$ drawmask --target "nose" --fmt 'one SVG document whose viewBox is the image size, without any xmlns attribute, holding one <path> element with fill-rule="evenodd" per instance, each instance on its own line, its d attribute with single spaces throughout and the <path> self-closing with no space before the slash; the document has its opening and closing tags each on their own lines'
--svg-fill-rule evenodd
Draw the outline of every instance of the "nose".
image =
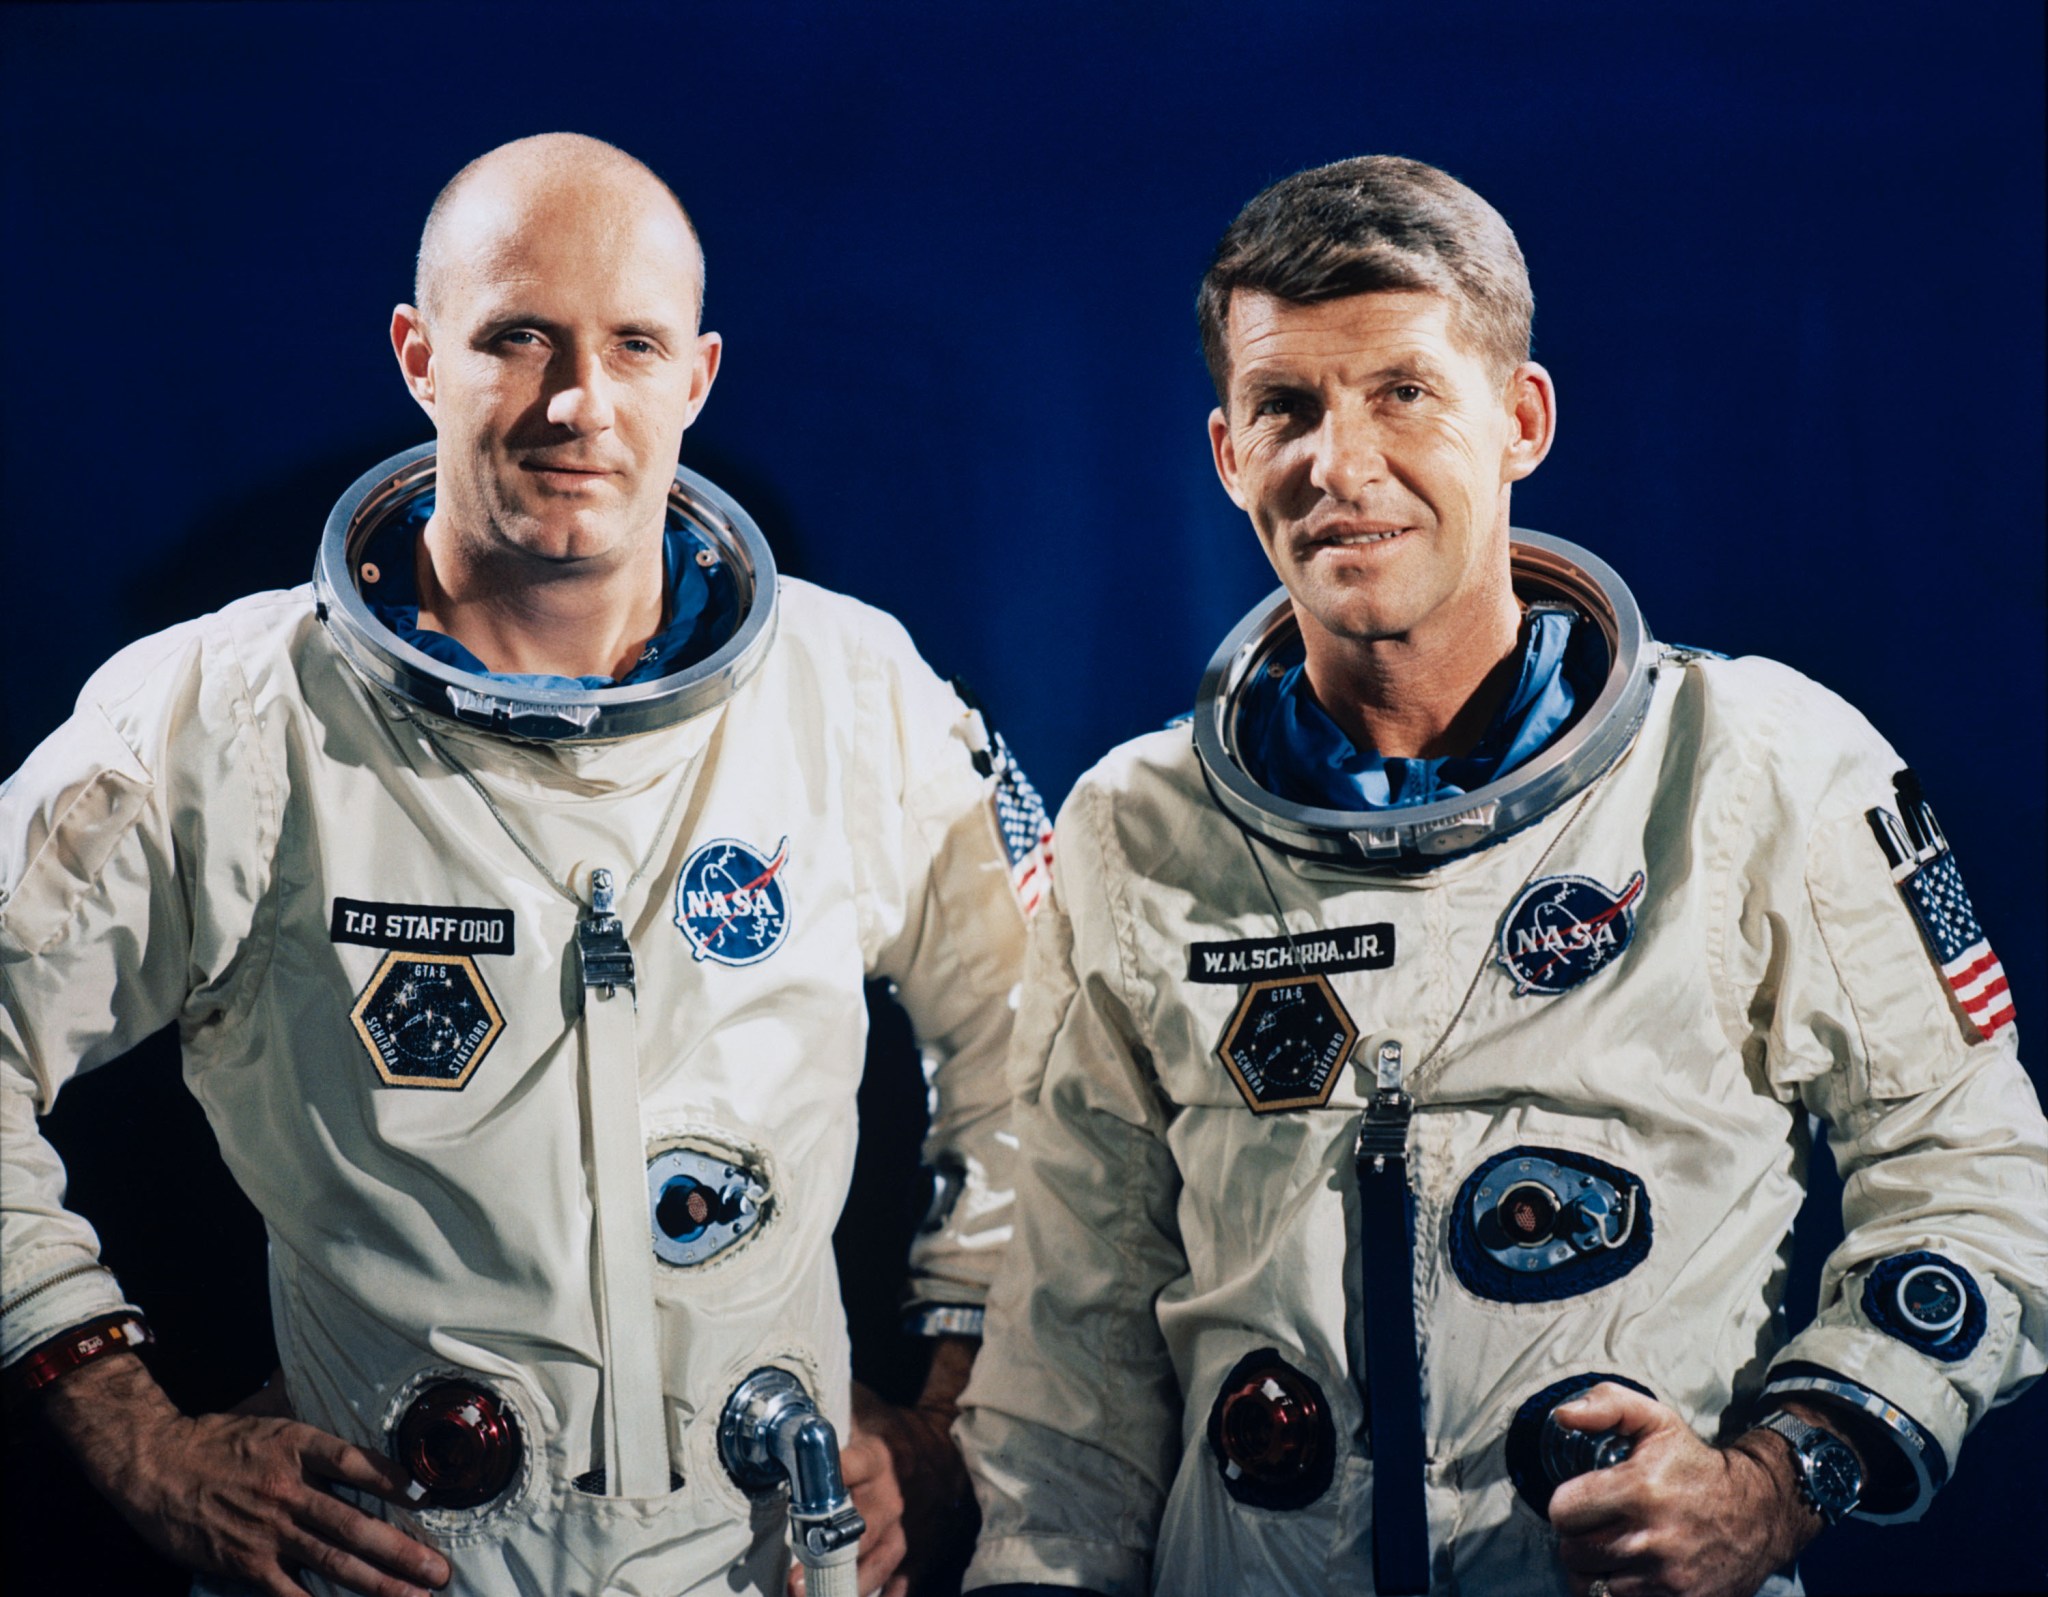
<svg viewBox="0 0 2048 1597">
<path fill-rule="evenodd" d="M 1354 407 L 1331 405 L 1324 413 L 1312 443 L 1311 482 L 1330 498 L 1346 502 L 1359 502 L 1368 487 L 1386 475 L 1386 462 L 1378 425 L 1371 416 Z"/>
<path fill-rule="evenodd" d="M 614 397 L 611 380 L 596 352 L 571 350 L 558 359 L 558 384 L 548 398 L 546 415 L 549 422 L 582 436 L 609 430 L 614 420 Z"/>
</svg>

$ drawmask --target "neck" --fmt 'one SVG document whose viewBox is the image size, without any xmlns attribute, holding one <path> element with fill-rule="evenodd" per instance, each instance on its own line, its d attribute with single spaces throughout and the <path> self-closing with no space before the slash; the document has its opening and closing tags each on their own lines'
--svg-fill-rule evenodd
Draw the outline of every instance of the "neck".
<svg viewBox="0 0 2048 1597">
<path fill-rule="evenodd" d="M 1476 745 L 1517 678 L 1521 610 L 1505 580 L 1496 593 L 1485 595 L 1453 620 L 1435 614 L 1428 627 L 1395 637 L 1358 639 L 1336 636 L 1305 619 L 1302 628 L 1307 679 L 1318 703 L 1356 745 L 1388 757 L 1437 758 L 1463 755 Z"/>
<path fill-rule="evenodd" d="M 513 550 L 482 550 L 458 535 L 436 512 L 419 541 L 416 572 L 420 597 L 419 625 L 455 638 L 493 673 L 621 677 L 631 670 L 663 620 L 665 577 L 661 542 L 658 538 L 614 560 L 548 561 Z"/>
</svg>

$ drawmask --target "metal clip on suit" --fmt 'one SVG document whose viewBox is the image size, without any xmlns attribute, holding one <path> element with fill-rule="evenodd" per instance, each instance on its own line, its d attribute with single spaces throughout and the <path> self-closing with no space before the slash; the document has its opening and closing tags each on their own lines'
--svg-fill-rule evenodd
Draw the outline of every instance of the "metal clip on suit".
<svg viewBox="0 0 2048 1597">
<path fill-rule="evenodd" d="M 1366 1347 L 1365 1400 L 1370 1419 L 1374 1580 L 1381 1597 L 1420 1597 L 1429 1587 L 1429 1540 L 1424 1485 L 1425 1458 L 1413 1284 L 1412 1244 L 1406 1142 L 1414 1102 L 1402 1089 L 1402 1048 L 1396 1040 L 1380 1042 L 1375 1054 L 1376 1092 L 1359 1128 L 1355 1158 L 1360 1195 L 1360 1252 Z"/>
<path fill-rule="evenodd" d="M 591 873 L 592 902 L 589 913 L 579 921 L 577 936 L 586 1006 L 590 990 L 596 990 L 601 997 L 609 999 L 620 986 L 632 994 L 635 990 L 635 965 L 630 946 L 614 908 L 614 885 L 611 871 L 598 868 Z"/>
</svg>

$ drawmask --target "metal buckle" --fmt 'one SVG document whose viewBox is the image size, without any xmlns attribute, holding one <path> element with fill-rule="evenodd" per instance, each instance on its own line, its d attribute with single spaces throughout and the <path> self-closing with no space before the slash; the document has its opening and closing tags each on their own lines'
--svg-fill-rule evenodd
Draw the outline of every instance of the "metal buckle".
<svg viewBox="0 0 2048 1597">
<path fill-rule="evenodd" d="M 636 992 L 634 958 L 620 919 L 614 912 L 614 893 L 612 873 L 599 867 L 591 872 L 591 909 L 578 923 L 577 942 L 581 965 L 581 983 L 587 993 L 594 988 L 607 999 L 621 986 L 630 993 Z"/>
</svg>

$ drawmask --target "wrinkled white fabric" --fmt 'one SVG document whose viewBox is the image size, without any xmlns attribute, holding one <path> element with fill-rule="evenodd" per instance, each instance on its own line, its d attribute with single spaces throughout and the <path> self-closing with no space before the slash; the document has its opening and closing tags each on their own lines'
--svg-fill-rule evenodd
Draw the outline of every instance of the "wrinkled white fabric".
<svg viewBox="0 0 2048 1597">
<path fill-rule="evenodd" d="M 6 1179 L 0 1235 L 0 1360 L 123 1301 L 86 1222 L 62 1208 L 63 1170 L 35 1125 L 65 1081 L 175 1019 L 188 1081 L 269 1230 L 275 1327 L 293 1409 L 305 1420 L 380 1450 L 410 1391 L 434 1371 L 486 1377 L 513 1405 L 528 1442 L 524 1473 L 503 1501 L 474 1511 L 399 1515 L 452 1557 L 458 1597 L 781 1590 L 782 1515 L 747 1502 L 715 1459 L 719 1407 L 745 1374 L 772 1361 L 796 1370 L 844 1432 L 849 1362 L 830 1244 L 852 1163 L 865 1034 L 864 976 L 892 978 L 923 1042 L 936 1105 L 928 1153 L 966 1168 L 969 1191 L 914 1254 L 918 1303 L 977 1305 L 1009 1227 L 1004 1049 L 1025 932 L 985 779 L 971 761 L 979 726 L 886 615 L 799 582 L 782 583 L 780 632 L 762 668 L 723 705 L 674 727 L 598 746 L 547 747 L 498 739 L 404 711 L 364 684 L 331 646 L 308 590 L 260 595 L 126 649 L 88 682 L 75 713 L 0 790 L 0 1104 Z M 683 1488 L 637 1501 L 591 1496 L 570 1483 L 604 1459 L 592 1174 L 578 1074 L 578 905 L 536 871 L 449 759 L 473 772 L 528 848 L 580 896 L 599 866 L 623 889 L 618 909 L 637 961 L 638 1088 L 647 1154 L 679 1146 L 730 1156 L 759 1175 L 769 1194 L 753 1233 L 705 1263 L 655 1266 L 668 1459 Z M 460 1084 L 389 1085 L 365 1019 L 404 935 L 374 947 L 332 937 L 336 899 L 510 912 L 513 952 L 475 951 L 454 981 L 482 988 L 499 1023 Z M 752 964 L 701 957 L 676 922 L 678 876 L 698 850 L 726 838 L 772 860 L 780 844 L 787 925 Z M 645 1174 L 625 1184 L 650 1239 Z"/>
<path fill-rule="evenodd" d="M 1434 1592 L 1565 1592 L 1551 1532 L 1509 1482 L 1503 1438 L 1521 1403 L 1558 1379 L 1594 1370 L 1632 1376 L 1712 1440 L 1776 1365 L 1809 1360 L 1874 1389 L 1921 1422 L 1952 1460 L 1969 1425 L 2041 1372 L 2048 1337 L 2048 1131 L 2008 1026 L 1987 1042 L 1966 1024 L 1899 894 L 1865 812 L 1896 805 L 1897 755 L 1842 701 L 1775 663 L 1670 658 L 1659 664 L 1652 708 L 1629 754 L 1582 797 L 1497 845 L 1414 875 L 1353 873 L 1260 850 L 1290 933 L 1391 923 L 1393 966 L 1328 976 L 1361 1042 L 1323 1106 L 1254 1114 L 1217 1054 L 1246 988 L 1186 980 L 1190 944 L 1275 936 L 1281 928 L 1249 843 L 1210 799 L 1184 727 L 1124 744 L 1083 779 L 1062 812 L 1053 902 L 1035 923 L 1012 1071 L 1020 1141 L 1017 1237 L 991 1298 L 989 1332 L 960 1427 L 986 1520 L 968 1586 L 1027 1580 L 1184 1597 L 1371 1591 L 1371 1463 L 1365 1455 L 1355 1138 L 1379 1039 L 1400 1040 L 1418 1104 L 1408 1136 Z M 1492 1301 L 1467 1287 L 1447 1255 L 1459 1186 L 1487 1157 L 1519 1146 L 1594 1157 L 1639 1179 L 1655 1222 L 1648 1254 L 1622 1277 L 1553 1303 Z M 1330 1488 L 1298 1510 L 1254 1508 L 1228 1496 L 1205 1431 L 1221 1383 L 1241 1356 L 1269 1346 L 1319 1383 L 1333 1410 L 1339 1462 Z M 1631 939 L 1615 960 L 1562 993 L 1523 992 L 1497 956 L 1504 917 L 1528 882 L 1577 875 L 1618 893 L 1641 872 Z M 1967 1359 L 1945 1364 L 1865 1321 L 1859 1287 L 1876 1260 L 1924 1247 L 1970 1270 L 1987 1299 L 1989 1329 Z M 1808 1111 L 1825 1119 L 1845 1182 L 1846 1238 L 1827 1260 L 1817 1319 L 1787 1345 L 1777 1313 L 1809 1149 Z"/>
</svg>

